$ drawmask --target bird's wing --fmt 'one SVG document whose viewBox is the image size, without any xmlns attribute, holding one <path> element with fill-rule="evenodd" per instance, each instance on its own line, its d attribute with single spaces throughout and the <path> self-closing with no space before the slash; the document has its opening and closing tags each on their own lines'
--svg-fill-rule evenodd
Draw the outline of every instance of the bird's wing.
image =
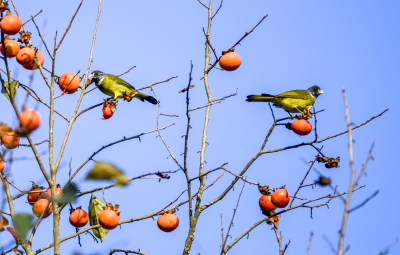
<svg viewBox="0 0 400 255">
<path fill-rule="evenodd" d="M 293 90 L 291 91 L 287 91 L 282 93 L 275 96 L 277 98 L 286 98 L 299 99 L 303 99 L 305 100 L 309 98 L 310 96 L 310 94 L 305 90 Z"/>
<path fill-rule="evenodd" d="M 130 89 L 134 89 L 135 91 L 135 88 L 127 82 L 117 76 L 109 74 L 108 77 L 118 85 L 120 85 L 126 87 Z"/>
</svg>

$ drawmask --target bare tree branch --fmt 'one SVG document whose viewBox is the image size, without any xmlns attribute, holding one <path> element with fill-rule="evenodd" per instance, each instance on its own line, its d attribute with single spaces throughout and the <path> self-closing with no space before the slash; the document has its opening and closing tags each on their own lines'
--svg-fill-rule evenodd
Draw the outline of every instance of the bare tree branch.
<svg viewBox="0 0 400 255">
<path fill-rule="evenodd" d="M 70 177 L 65 186 L 66 186 L 71 183 L 71 182 L 73 179 L 86 164 L 90 161 L 99 153 L 105 149 L 119 143 L 127 141 L 134 139 L 140 139 L 141 136 L 162 130 L 174 125 L 174 123 L 173 123 L 164 127 L 146 132 L 136 135 L 128 137 L 123 137 L 123 138 L 103 146 L 97 150 L 87 159 L 78 167 Z"/>
<path fill-rule="evenodd" d="M 347 100 L 346 92 L 347 91 L 343 90 L 343 97 L 345 109 L 345 114 L 347 126 L 348 140 L 349 162 L 350 174 L 349 185 L 346 199 L 345 200 L 345 210 L 344 208 L 342 223 L 340 233 L 338 248 L 337 255 L 344 255 L 344 247 L 345 233 L 347 225 L 350 207 L 350 203 L 353 191 L 355 174 L 354 162 L 353 149 L 353 140 L 351 124 L 349 113 L 348 101 Z"/>
</svg>

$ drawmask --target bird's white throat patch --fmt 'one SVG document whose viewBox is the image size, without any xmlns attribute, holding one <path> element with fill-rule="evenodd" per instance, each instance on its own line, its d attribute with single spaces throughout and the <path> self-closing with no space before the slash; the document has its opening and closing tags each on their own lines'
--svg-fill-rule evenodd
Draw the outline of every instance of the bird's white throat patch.
<svg viewBox="0 0 400 255">
<path fill-rule="evenodd" d="M 99 79 L 98 83 L 95 85 L 98 86 L 102 83 L 103 79 L 104 81 L 105 76 L 103 76 L 103 77 Z"/>
</svg>

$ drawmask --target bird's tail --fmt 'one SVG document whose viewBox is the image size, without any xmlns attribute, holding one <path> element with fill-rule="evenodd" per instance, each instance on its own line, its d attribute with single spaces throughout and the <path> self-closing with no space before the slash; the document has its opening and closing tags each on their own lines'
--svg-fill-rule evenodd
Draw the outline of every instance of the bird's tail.
<svg viewBox="0 0 400 255">
<path fill-rule="evenodd" d="M 137 98 L 142 101 L 146 101 L 152 103 L 152 104 L 156 104 L 160 102 L 155 98 L 153 97 L 140 92 L 139 92 L 134 96 Z"/>
<path fill-rule="evenodd" d="M 274 95 L 266 94 L 263 94 L 259 95 L 251 95 L 247 96 L 246 102 L 274 102 L 276 98 Z"/>
</svg>

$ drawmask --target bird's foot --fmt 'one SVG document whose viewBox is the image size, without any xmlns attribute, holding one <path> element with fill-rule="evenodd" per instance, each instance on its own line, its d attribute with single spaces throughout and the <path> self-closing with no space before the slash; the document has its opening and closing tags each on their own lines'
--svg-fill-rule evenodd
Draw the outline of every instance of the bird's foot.
<svg viewBox="0 0 400 255">
<path fill-rule="evenodd" d="M 110 108 L 112 111 L 113 113 L 116 109 L 116 107 L 118 103 L 118 100 L 110 99 L 105 99 L 103 105 L 103 109 L 106 108 Z"/>
<path fill-rule="evenodd" d="M 310 105 L 308 106 L 303 110 L 301 114 L 301 118 L 306 119 L 308 119 L 312 117 L 312 114 L 310 110 L 311 110 L 312 106 Z"/>
<path fill-rule="evenodd" d="M 122 97 L 124 100 L 130 102 L 132 100 L 133 96 L 132 94 L 129 94 L 125 92 Z"/>
<path fill-rule="evenodd" d="M 104 102 L 105 100 L 104 104 L 106 104 L 106 103 L 115 106 L 113 107 L 117 106 L 118 102 L 118 99 L 114 98 L 110 97 L 112 98 L 105 99 Z"/>
<path fill-rule="evenodd" d="M 132 100 L 132 97 L 128 95 L 124 95 L 123 99 L 129 102 Z"/>
</svg>

